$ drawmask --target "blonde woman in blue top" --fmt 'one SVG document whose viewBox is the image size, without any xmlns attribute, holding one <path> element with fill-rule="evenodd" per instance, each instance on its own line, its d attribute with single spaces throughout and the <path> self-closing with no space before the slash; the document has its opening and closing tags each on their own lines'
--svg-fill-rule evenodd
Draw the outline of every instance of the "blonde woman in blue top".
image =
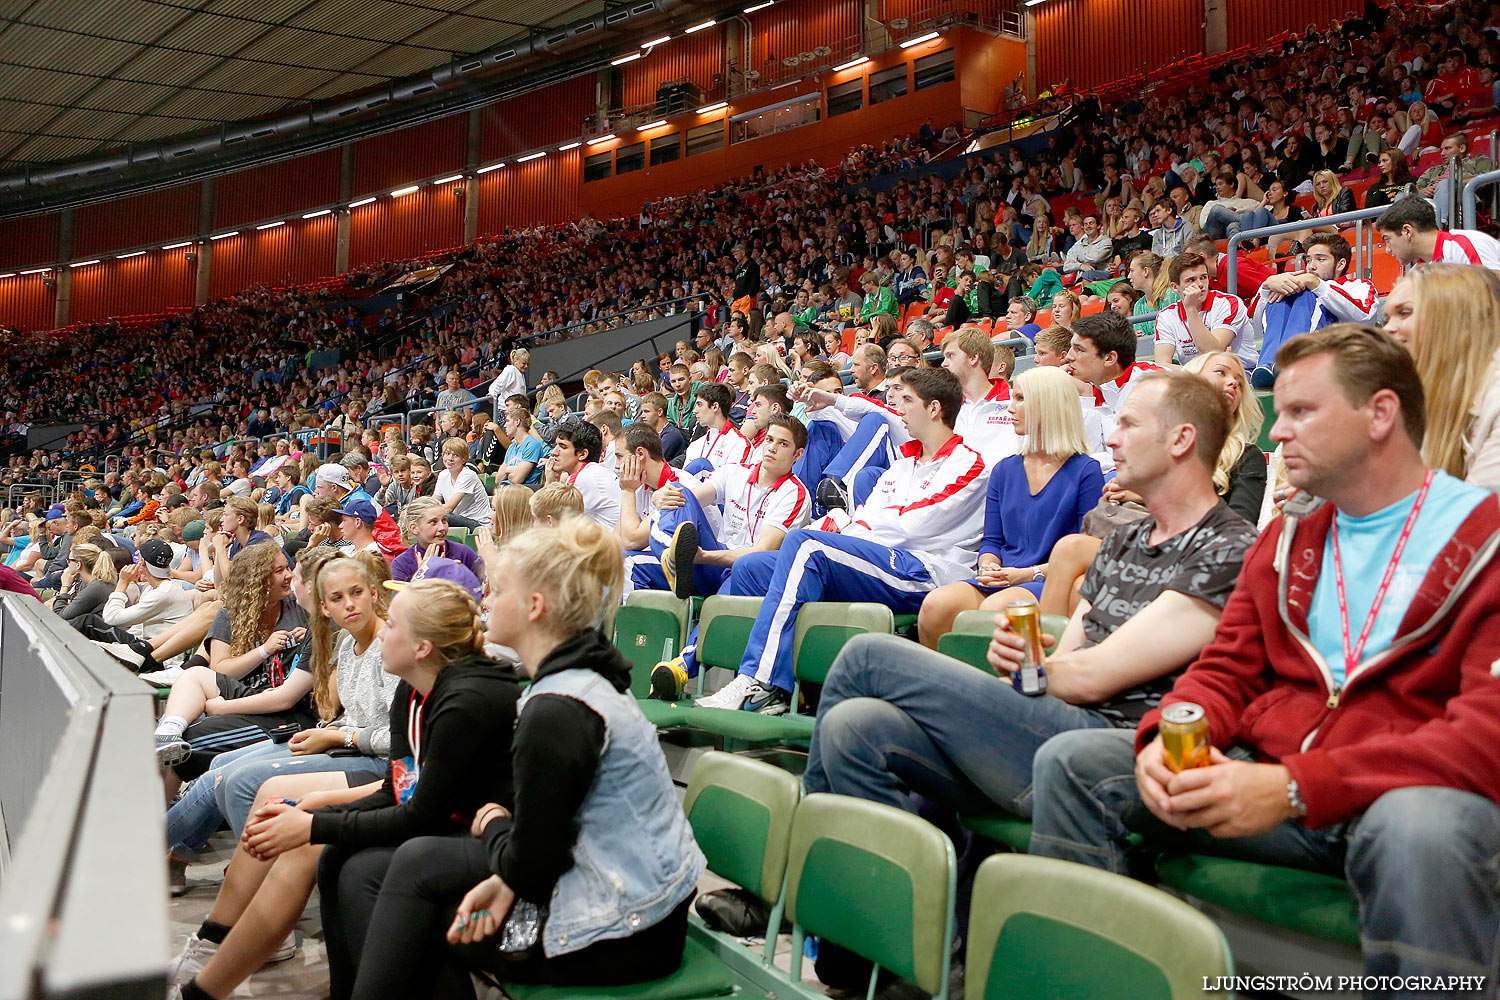
<svg viewBox="0 0 1500 1000">
<path fill-rule="evenodd" d="M 919 613 L 919 636 L 923 644 L 935 649 L 939 637 L 949 631 L 957 615 L 964 610 L 1003 607 L 1017 589 L 1039 596 L 1050 550 L 1059 538 L 1079 531 L 1083 516 L 1099 502 L 1103 486 L 1102 469 L 1091 456 L 1074 382 L 1061 367 L 1037 367 L 1019 375 L 1012 388 L 1011 410 L 1021 451 L 995 464 L 987 489 L 984 535 L 980 545 L 976 577 L 941 587 L 926 595 Z"/>
</svg>

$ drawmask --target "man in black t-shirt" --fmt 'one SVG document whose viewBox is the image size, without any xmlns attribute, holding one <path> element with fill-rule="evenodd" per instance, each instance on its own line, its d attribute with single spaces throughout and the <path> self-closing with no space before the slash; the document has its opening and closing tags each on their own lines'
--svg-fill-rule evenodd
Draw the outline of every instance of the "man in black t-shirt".
<svg viewBox="0 0 1500 1000">
<path fill-rule="evenodd" d="M 1227 405 L 1220 391 L 1196 375 L 1163 372 L 1144 377 L 1123 406 L 1109 439 L 1121 486 L 1140 494 L 1151 516 L 1110 533 L 1085 577 L 1082 600 L 1046 664 L 1047 693 L 1029 698 L 1013 687 L 1009 676 L 1020 668 L 1023 644 L 999 613 L 987 658 L 998 677 L 891 636 L 860 636 L 845 645 L 824 684 L 804 782 L 807 790 L 848 794 L 910 809 L 913 793 L 965 813 L 997 809 L 1030 816 L 1033 755 L 1051 735 L 1080 728 L 1133 727 L 1211 638 L 1256 531 L 1218 498 L 1211 477 L 1230 424 Z M 1033 598 L 1028 591 L 1000 590 L 990 607 Z"/>
</svg>

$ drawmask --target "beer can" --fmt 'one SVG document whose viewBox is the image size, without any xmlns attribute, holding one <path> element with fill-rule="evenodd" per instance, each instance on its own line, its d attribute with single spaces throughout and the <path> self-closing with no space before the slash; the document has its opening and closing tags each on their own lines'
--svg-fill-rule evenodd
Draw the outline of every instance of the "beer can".
<svg viewBox="0 0 1500 1000">
<path fill-rule="evenodd" d="M 1202 706 L 1191 703 L 1179 702 L 1166 707 L 1162 712 L 1158 726 L 1163 744 L 1165 765 L 1174 772 L 1209 765 L 1209 724 Z"/>
<path fill-rule="evenodd" d="M 1005 612 L 1010 629 L 1025 641 L 1023 664 L 1010 676 L 1015 689 L 1026 696 L 1039 696 L 1045 694 L 1047 686 L 1041 637 L 1040 612 L 1038 605 L 1032 601 L 1017 601 L 1006 605 Z"/>
</svg>

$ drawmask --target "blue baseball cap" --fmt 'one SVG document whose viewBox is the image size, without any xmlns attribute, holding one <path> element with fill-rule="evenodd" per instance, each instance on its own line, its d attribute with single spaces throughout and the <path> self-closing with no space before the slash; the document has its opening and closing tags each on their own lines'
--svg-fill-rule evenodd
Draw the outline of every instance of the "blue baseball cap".
<svg viewBox="0 0 1500 1000">
<path fill-rule="evenodd" d="M 372 502 L 362 497 L 353 497 L 345 500 L 343 506 L 337 508 L 337 513 L 346 516 L 352 516 L 361 519 L 368 525 L 374 525 L 378 515 Z"/>
</svg>

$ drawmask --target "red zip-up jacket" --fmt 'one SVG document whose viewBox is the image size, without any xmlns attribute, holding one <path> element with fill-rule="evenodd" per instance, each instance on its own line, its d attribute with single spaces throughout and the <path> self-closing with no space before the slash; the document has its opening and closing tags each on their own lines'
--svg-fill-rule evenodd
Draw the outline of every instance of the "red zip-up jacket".
<svg viewBox="0 0 1500 1000">
<path fill-rule="evenodd" d="M 1388 647 L 1364 657 L 1339 688 L 1308 634 L 1308 616 L 1335 507 L 1307 496 L 1294 497 L 1251 549 L 1211 642 L 1162 701 L 1201 704 L 1210 723 L 1210 740 L 1222 750 L 1239 743 L 1288 768 L 1307 807 L 1306 824 L 1315 828 L 1349 820 L 1392 788 L 1437 785 L 1467 791 L 1500 803 L 1500 568 L 1494 556 L 1500 545 L 1500 502 L 1491 494 L 1468 516 L 1434 561 Z M 1160 709 L 1143 718 L 1136 739 L 1138 751 L 1155 736 Z"/>
</svg>

